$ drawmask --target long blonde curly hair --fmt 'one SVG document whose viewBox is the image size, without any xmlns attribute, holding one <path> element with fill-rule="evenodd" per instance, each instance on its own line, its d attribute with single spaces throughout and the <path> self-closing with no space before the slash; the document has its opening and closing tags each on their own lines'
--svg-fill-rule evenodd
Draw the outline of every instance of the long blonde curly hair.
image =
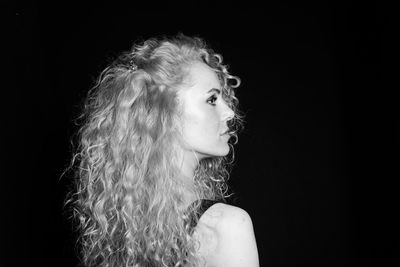
<svg viewBox="0 0 400 267">
<path fill-rule="evenodd" d="M 228 195 L 228 188 L 226 183 L 233 160 L 233 144 L 237 144 L 237 131 L 242 127 L 242 116 L 238 110 L 238 101 L 233 90 L 241 84 L 238 78 L 229 74 L 221 56 L 208 48 L 202 38 L 179 35 L 172 37 L 153 38 L 133 46 L 131 50 L 123 53 L 101 73 L 95 85 L 88 93 L 78 119 L 80 128 L 76 133 L 77 139 L 69 169 L 73 171 L 74 187 L 65 201 L 73 211 L 73 217 L 77 219 L 82 265 L 88 266 L 199 266 L 203 263 L 196 253 L 198 245 L 190 233 L 187 221 L 190 214 L 196 214 L 200 204 L 191 205 L 187 210 L 182 210 L 184 192 L 191 192 L 199 199 L 224 200 Z M 234 117 L 229 123 L 230 133 L 236 141 L 229 140 L 230 152 L 227 157 L 203 158 L 196 167 L 193 186 L 189 188 L 187 184 L 178 179 L 180 172 L 178 161 L 182 153 L 180 119 L 180 108 L 176 93 L 186 77 L 188 67 L 195 62 L 204 62 L 217 73 L 221 83 L 223 98 L 235 113 Z"/>
</svg>

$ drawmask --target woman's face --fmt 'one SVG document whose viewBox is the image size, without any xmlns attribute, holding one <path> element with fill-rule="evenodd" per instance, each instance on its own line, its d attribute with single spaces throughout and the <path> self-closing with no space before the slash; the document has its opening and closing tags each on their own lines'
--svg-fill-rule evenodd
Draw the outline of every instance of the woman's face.
<svg viewBox="0 0 400 267">
<path fill-rule="evenodd" d="M 229 135 L 223 134 L 228 130 L 227 121 L 233 118 L 234 112 L 228 106 L 222 97 L 222 91 L 220 82 L 216 73 L 210 67 L 203 63 L 198 62 L 190 66 L 187 85 L 182 88 L 178 93 L 178 97 L 182 108 L 182 115 L 183 123 L 182 127 L 185 144 L 184 149 L 188 152 L 195 152 L 196 156 L 199 160 L 202 158 L 214 156 L 223 156 L 227 155 L 229 151 L 229 147 L 228 143 Z"/>
</svg>

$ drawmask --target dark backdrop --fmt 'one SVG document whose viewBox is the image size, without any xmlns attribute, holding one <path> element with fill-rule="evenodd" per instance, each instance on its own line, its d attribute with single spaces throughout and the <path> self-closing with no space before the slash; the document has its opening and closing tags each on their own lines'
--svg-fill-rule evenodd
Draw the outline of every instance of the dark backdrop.
<svg viewBox="0 0 400 267">
<path fill-rule="evenodd" d="M 11 185 L 4 186 L 4 219 L 10 226 L 5 228 L 10 266 L 75 266 L 77 262 L 72 224 L 62 207 L 69 181 L 60 177 L 71 157 L 70 139 L 76 128 L 72 120 L 78 116 L 81 102 L 99 72 L 120 52 L 129 49 L 133 41 L 161 34 L 201 35 L 217 52 L 222 53 L 232 73 L 242 78 L 242 85 L 237 92 L 246 120 L 245 130 L 240 134 L 236 152 L 236 163 L 230 179 L 231 188 L 235 193 L 230 202 L 248 211 L 252 218 L 258 245 L 261 266 L 302 265 L 352 266 L 358 263 L 398 263 L 398 243 L 396 191 L 393 181 L 399 171 L 393 172 L 397 161 L 395 143 L 386 127 L 396 101 L 387 92 L 388 62 L 391 55 L 388 51 L 389 35 L 386 11 L 390 8 L 376 2 L 334 1 L 303 2 L 271 1 L 263 5 L 254 5 L 247 1 L 222 5 L 207 1 L 160 5 L 154 2 L 138 4 L 133 1 L 124 4 L 113 1 L 106 4 L 84 2 L 55 2 L 49 3 L 16 4 L 12 10 L 14 40 L 12 49 L 14 62 L 13 90 L 6 90 L 12 97 L 2 98 L 11 118 L 6 130 L 6 144 L 13 147 L 5 178 Z M 389 125 L 399 125 L 395 118 Z"/>
</svg>

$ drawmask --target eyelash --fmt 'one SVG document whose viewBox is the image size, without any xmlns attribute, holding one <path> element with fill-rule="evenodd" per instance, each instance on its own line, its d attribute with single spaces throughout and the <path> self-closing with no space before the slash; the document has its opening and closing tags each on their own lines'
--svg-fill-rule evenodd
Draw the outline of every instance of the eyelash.
<svg viewBox="0 0 400 267">
<path fill-rule="evenodd" d="M 207 100 L 207 104 L 208 103 L 210 102 L 209 101 L 213 100 L 213 103 L 209 103 L 212 105 L 215 106 L 216 105 L 215 102 L 217 100 L 217 96 L 213 95 Z"/>
</svg>

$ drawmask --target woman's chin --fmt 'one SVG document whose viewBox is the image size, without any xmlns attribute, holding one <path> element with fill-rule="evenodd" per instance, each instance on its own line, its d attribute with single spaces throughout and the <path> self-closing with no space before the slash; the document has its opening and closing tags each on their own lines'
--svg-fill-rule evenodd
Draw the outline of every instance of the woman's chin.
<svg viewBox="0 0 400 267">
<path fill-rule="evenodd" d="M 201 158 L 203 159 L 204 158 L 221 157 L 226 156 L 229 154 L 229 147 L 227 148 L 221 148 L 221 149 L 217 151 L 218 150 L 211 151 L 204 153 L 199 153 Z"/>
</svg>

